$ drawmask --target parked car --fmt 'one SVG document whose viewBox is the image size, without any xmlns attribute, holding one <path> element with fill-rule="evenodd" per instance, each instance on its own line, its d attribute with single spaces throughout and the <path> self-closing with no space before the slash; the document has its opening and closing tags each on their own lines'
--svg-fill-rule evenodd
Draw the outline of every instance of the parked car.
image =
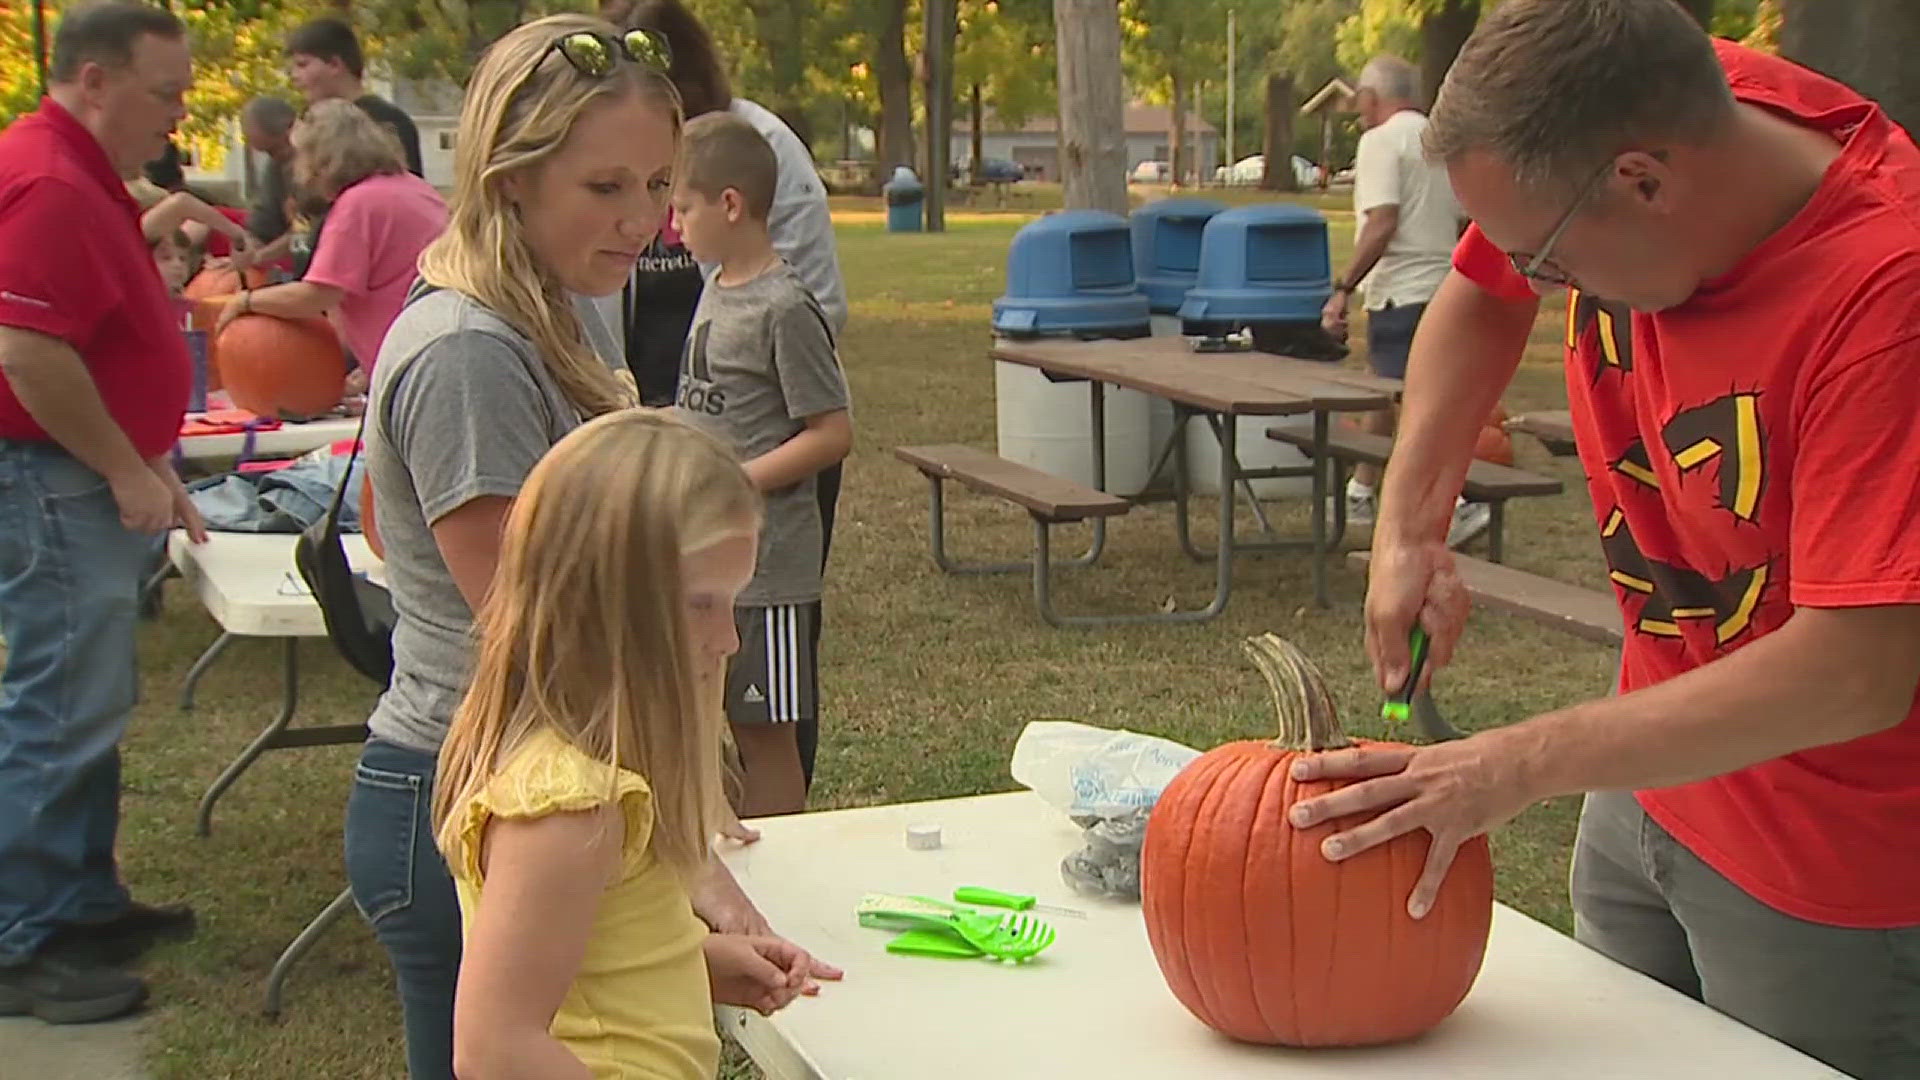
<svg viewBox="0 0 1920 1080">
<path fill-rule="evenodd" d="M 1143 160 L 1135 165 L 1129 175 L 1129 183 L 1153 184 L 1169 183 L 1171 177 L 1171 165 L 1166 161 Z"/>
<path fill-rule="evenodd" d="M 1221 166 L 1215 169 L 1215 182 L 1229 186 L 1253 186 L 1261 183 L 1265 175 L 1265 155 L 1256 154 L 1244 158 L 1230 166 Z M 1319 167 L 1302 156 L 1294 155 L 1291 159 L 1296 187 L 1305 188 L 1315 186 L 1319 181 Z"/>
<path fill-rule="evenodd" d="M 982 159 L 982 165 L 979 180 L 986 183 L 1013 183 L 1025 179 L 1025 170 L 1020 164 L 1004 159 L 987 157 Z M 971 158 L 955 163 L 955 180 L 965 180 L 971 177 Z"/>
</svg>

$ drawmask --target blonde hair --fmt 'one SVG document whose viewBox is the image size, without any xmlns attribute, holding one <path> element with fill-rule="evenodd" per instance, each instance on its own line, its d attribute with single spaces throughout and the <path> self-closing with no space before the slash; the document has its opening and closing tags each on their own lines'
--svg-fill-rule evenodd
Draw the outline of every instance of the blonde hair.
<svg viewBox="0 0 1920 1080">
<path fill-rule="evenodd" d="M 1671 0 L 1508 0 L 1484 16 L 1450 67 L 1431 113 L 1425 141 L 1428 154 L 1447 162 L 1480 150 L 1511 166 L 1517 181 L 1524 186 L 1573 188 L 1616 154 L 1664 139 L 1700 143 L 1721 130 L 1734 114 L 1735 102 L 1708 36 L 1686 11 Z"/>
<path fill-rule="evenodd" d="M 760 498 L 729 448 L 660 410 L 632 409 L 601 416 L 564 437 L 536 466 L 510 511 L 493 586 L 477 618 L 478 654 L 472 681 L 440 753 L 432 809 L 437 844 L 451 861 L 459 848 L 465 807 L 518 748 L 538 732 L 553 731 L 587 756 L 642 775 L 651 787 L 656 818 L 651 841 L 656 857 L 686 878 L 700 872 L 725 811 L 721 746 L 726 732 L 720 697 L 724 672 L 699 670 L 684 612 L 682 562 L 687 553 L 757 528 Z"/>
<path fill-rule="evenodd" d="M 728 112 L 711 112 L 687 121 L 676 171 L 676 182 L 709 200 L 717 200 L 725 189 L 738 190 L 750 218 L 765 223 L 771 211 L 778 182 L 778 158 L 763 136 L 747 121 Z"/>
<path fill-rule="evenodd" d="M 352 102 L 332 99 L 315 103 L 293 127 L 291 136 L 295 152 L 293 171 L 295 182 L 308 192 L 330 201 L 353 184 L 375 175 L 396 175 L 407 170 L 403 151 L 395 133 Z"/>
<path fill-rule="evenodd" d="M 562 35 L 585 30 L 611 37 L 617 32 L 607 23 L 585 15 L 554 15 L 519 26 L 490 47 L 479 63 L 465 95 L 455 155 L 456 180 L 447 229 L 422 254 L 420 270 L 427 283 L 466 293 L 532 339 L 560 389 L 583 415 L 591 417 L 633 404 L 633 392 L 592 349 L 566 291 L 552 274 L 536 262 L 505 189 L 506 177 L 533 167 L 559 149 L 582 114 L 594 104 L 634 93 L 669 115 L 676 141 L 681 127 L 679 100 L 665 75 L 621 58 L 604 78 L 581 73 L 551 46 Z"/>
</svg>

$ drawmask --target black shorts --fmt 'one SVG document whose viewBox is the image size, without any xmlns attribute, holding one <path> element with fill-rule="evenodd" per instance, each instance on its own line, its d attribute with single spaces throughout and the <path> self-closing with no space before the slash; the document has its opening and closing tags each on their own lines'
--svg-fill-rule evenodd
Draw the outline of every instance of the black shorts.
<svg viewBox="0 0 1920 1080">
<path fill-rule="evenodd" d="M 728 665 L 724 707 L 729 721 L 734 724 L 795 723 L 810 731 L 818 725 L 818 663 L 814 627 L 819 623 L 820 605 L 816 602 L 787 605 L 735 608 L 735 622 L 741 646 Z"/>
<path fill-rule="evenodd" d="M 1418 324 L 1427 305 L 1421 304 L 1392 305 L 1368 312 L 1368 363 L 1373 373 L 1384 378 L 1404 379 L 1412 341 Z"/>
</svg>

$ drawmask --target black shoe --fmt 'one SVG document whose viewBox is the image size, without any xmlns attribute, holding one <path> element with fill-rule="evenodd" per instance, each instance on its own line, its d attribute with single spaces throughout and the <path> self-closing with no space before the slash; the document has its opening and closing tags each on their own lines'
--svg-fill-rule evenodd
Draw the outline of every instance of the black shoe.
<svg viewBox="0 0 1920 1080">
<path fill-rule="evenodd" d="M 136 959 L 163 940 L 189 940 L 196 931 L 196 918 L 191 908 L 183 904 L 155 906 L 132 901 L 122 913 L 110 919 L 95 922 L 66 924 L 56 933 L 50 944 L 58 952 L 85 956 L 104 964 L 124 964 Z"/>
<path fill-rule="evenodd" d="M 113 1019 L 135 1011 L 146 999 L 148 991 L 143 979 L 90 957 L 52 948 L 45 948 L 24 964 L 0 968 L 0 1016 L 31 1014 L 51 1024 L 91 1023 Z"/>
</svg>

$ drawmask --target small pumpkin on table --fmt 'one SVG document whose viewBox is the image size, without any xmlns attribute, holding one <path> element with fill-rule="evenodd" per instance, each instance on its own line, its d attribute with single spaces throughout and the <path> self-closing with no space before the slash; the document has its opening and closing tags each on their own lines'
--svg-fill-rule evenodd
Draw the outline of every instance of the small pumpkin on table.
<svg viewBox="0 0 1920 1080">
<path fill-rule="evenodd" d="M 1295 781 L 1291 769 L 1297 759 L 1356 744 L 1342 730 L 1322 675 L 1297 647 L 1269 633 L 1244 644 L 1271 691 L 1280 730 L 1277 740 L 1234 742 L 1201 755 L 1173 779 L 1151 813 L 1142 854 L 1142 908 L 1152 949 L 1173 995 L 1205 1024 L 1241 1042 L 1302 1047 L 1373 1045 L 1413 1038 L 1445 1020 L 1465 997 L 1482 966 L 1494 902 L 1492 866 L 1485 836 L 1463 843 L 1431 909 L 1419 920 L 1409 915 L 1404 897 L 1427 863 L 1428 836 L 1418 831 L 1335 863 L 1321 853 L 1320 840 L 1339 820 L 1303 830 L 1288 823 L 1291 806 L 1345 785 L 1344 781 Z"/>
</svg>

